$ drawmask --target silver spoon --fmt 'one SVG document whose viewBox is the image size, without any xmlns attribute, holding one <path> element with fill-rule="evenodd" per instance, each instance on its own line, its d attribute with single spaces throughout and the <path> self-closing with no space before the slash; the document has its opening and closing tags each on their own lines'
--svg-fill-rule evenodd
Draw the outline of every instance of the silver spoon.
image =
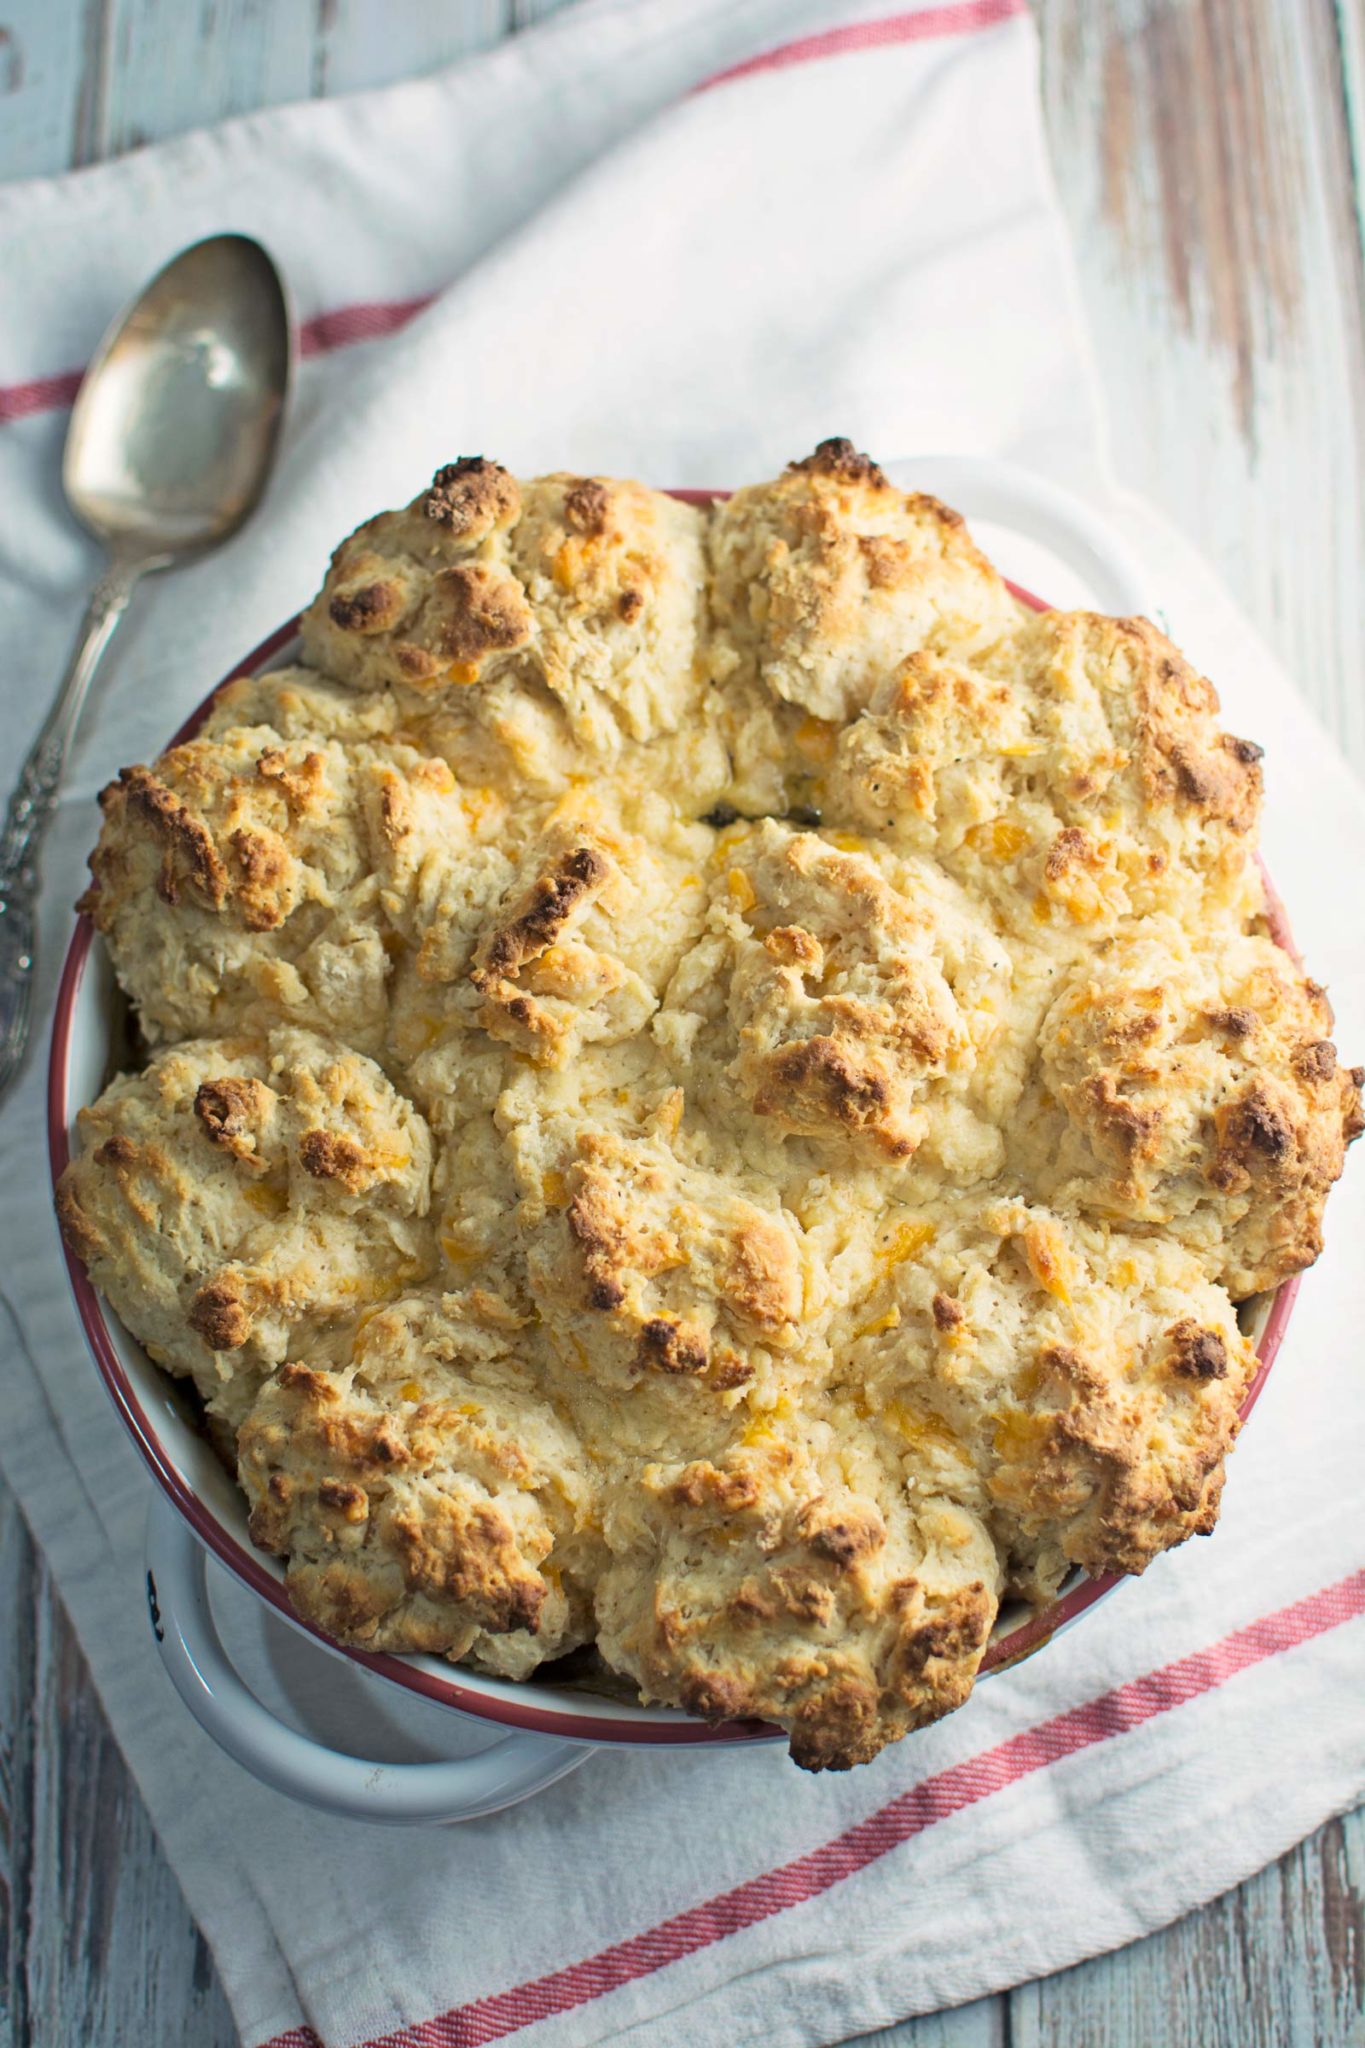
<svg viewBox="0 0 1365 2048">
<path fill-rule="evenodd" d="M 223 234 L 200 241 L 173 259 L 106 333 L 86 373 L 73 408 L 64 451 L 63 485 L 73 513 L 106 547 L 110 561 L 92 591 L 66 674 L 10 799 L 0 842 L 0 1100 L 20 1068 L 29 1033 L 34 972 L 38 850 L 52 814 L 80 712 L 98 664 L 141 576 L 218 545 L 238 529 L 260 498 L 274 458 L 291 368 L 290 324 L 283 284 L 267 252 L 247 236 Z"/>
</svg>

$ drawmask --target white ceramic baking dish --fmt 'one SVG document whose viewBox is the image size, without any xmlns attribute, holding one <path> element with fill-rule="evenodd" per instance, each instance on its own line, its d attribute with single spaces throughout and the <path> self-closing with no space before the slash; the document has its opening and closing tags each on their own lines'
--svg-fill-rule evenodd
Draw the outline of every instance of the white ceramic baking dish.
<svg viewBox="0 0 1365 2048">
<path fill-rule="evenodd" d="M 761 1723 L 737 1722 L 712 1726 L 668 1708 L 638 1705 L 539 1679 L 514 1684 L 424 1655 L 400 1656 L 340 1648 L 295 1617 L 284 1590 L 282 1566 L 251 1546 L 244 1499 L 215 1456 L 182 1389 L 150 1361 L 91 1285 L 81 1265 L 67 1258 L 76 1305 L 106 1389 L 157 1483 L 148 1509 L 148 1615 L 168 1674 L 198 1722 L 242 1765 L 276 1789 L 331 1812 L 392 1824 L 446 1822 L 480 1816 L 517 1802 L 571 1770 L 597 1746 L 660 1747 L 767 1743 L 786 1739 Z M 397 1708 L 414 1697 L 506 1732 L 490 1749 L 444 1761 L 388 1764 L 357 1758 L 313 1740 L 278 1717 L 249 1690 L 225 1654 L 210 1608 L 205 1570 L 209 1552 L 292 1626 L 385 1682 Z M 889 466 L 899 486 L 931 490 L 992 531 L 1022 539 L 1030 575 L 1039 561 L 1061 563 L 1098 609 L 1124 614 L 1153 611 L 1142 577 L 1120 542 L 1075 499 L 1039 479 L 995 462 L 938 457 Z M 67 1161 L 76 1112 L 94 1099 L 121 1063 L 126 1011 L 102 942 L 87 919 L 77 920 L 56 1002 L 49 1074 L 49 1146 L 54 1183 Z M 1004 1611 L 984 1661 L 982 1677 L 998 1673 L 1051 1640 L 1122 1581 L 1079 1574 L 1045 1612 Z M 1243 1410 L 1249 1412 L 1281 1340 L 1298 1282 L 1294 1281 L 1243 1310 L 1261 1362 Z M 297 620 L 292 620 L 243 660 L 225 681 L 286 664 L 297 654 Z M 193 731 L 212 700 L 212 693 L 175 737 Z M 1291 944 L 1279 905 L 1274 904 L 1275 936 Z M 720 492 L 678 492 L 703 503 Z M 1019 596 L 1042 609 L 1041 601 L 1016 585 Z"/>
</svg>

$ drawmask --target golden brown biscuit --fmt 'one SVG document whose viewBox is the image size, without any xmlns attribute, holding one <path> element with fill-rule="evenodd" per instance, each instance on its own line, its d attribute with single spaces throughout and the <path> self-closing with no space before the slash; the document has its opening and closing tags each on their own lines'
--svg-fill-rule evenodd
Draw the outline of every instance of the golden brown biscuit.
<svg viewBox="0 0 1365 2048">
<path fill-rule="evenodd" d="M 967 1698 L 995 1616 L 999 1569 L 992 1537 L 976 1517 L 954 1503 L 889 1487 L 868 1496 L 842 1480 L 838 1447 L 828 1427 L 791 1435 L 780 1423 L 720 1457 L 647 1466 L 635 1486 L 617 1488 L 608 1500 L 604 1529 L 613 1560 L 597 1582 L 597 1640 L 611 1665 L 636 1677 L 644 1697 L 666 1701 L 712 1721 L 754 1717 L 789 1729 L 792 1757 L 807 1770 L 844 1769 L 871 1759 L 888 1743 Z"/>
<path fill-rule="evenodd" d="M 893 1464 L 899 1456 L 912 1494 L 923 1486 L 963 1502 L 989 1523 L 1000 1549 L 1009 1590 L 1036 1597 L 1053 1592 L 1070 1566 L 1138 1573 L 1161 1550 L 1212 1527 L 1242 1397 L 1255 1361 L 1224 1290 L 1207 1279 L 1197 1258 L 1170 1241 L 1137 1238 L 1016 1200 L 952 1201 L 886 1218 L 878 1239 L 880 1275 L 832 1334 L 838 1359 L 831 1396 L 843 1431 L 866 1423 Z"/>
<path fill-rule="evenodd" d="M 389 689 L 470 715 L 497 735 L 510 753 L 537 767 L 556 751 L 553 727 L 546 729 L 542 707 L 557 706 L 575 745 L 591 753 L 613 755 L 624 738 L 642 741 L 673 733 L 702 714 L 703 516 L 695 508 L 633 482 L 561 474 L 521 486 L 496 464 L 466 457 L 438 472 L 431 487 L 404 510 L 379 514 L 341 545 L 302 626 L 306 658 L 318 668 L 364 690 Z"/>
<path fill-rule="evenodd" d="M 952 513 L 895 489 L 846 443 L 829 442 L 775 481 L 700 512 L 633 483 L 560 474 L 521 484 L 482 458 L 448 465 L 413 505 L 370 521 L 340 547 L 303 629 L 308 666 L 227 686 L 195 738 L 110 792 L 89 903 L 159 1054 L 87 1110 L 59 1200 L 69 1241 L 154 1357 L 196 1378 L 220 1437 L 235 1427 L 255 1538 L 282 1558 L 299 1612 L 348 1643 L 438 1652 L 513 1678 L 590 1643 L 624 1684 L 705 1717 L 777 1720 L 804 1766 L 846 1768 L 966 1697 L 1002 1600 L 1046 1604 L 1075 1570 L 1131 1572 L 1212 1523 L 1254 1360 L 1232 1304 L 1316 1256 L 1326 1195 L 1361 1124 L 1361 1071 L 1338 1068 L 1325 996 L 1267 939 L 1256 847 L 1260 750 L 1219 732 L 1214 690 L 1147 621 L 1023 612 Z"/>
<path fill-rule="evenodd" d="M 1327 996 L 1268 937 L 1225 935 L 1212 946 L 1165 920 L 1151 920 L 1108 941 L 1068 977 L 1041 1026 L 1039 1072 L 1010 1137 L 1016 1169 L 1034 1188 L 1072 1207 L 1168 1234 L 1196 1249 L 1205 1270 L 1239 1299 L 1284 1280 L 1318 1257 L 1325 1195 L 1342 1170 L 1346 1144 L 1361 1131 L 1361 1072 L 1338 1066 Z"/>
<path fill-rule="evenodd" d="M 512 1140 L 519 1181 L 528 1200 L 523 1218 L 529 1283 L 547 1329 L 570 1365 L 631 1386 L 650 1376 L 689 1381 L 721 1393 L 750 1380 L 758 1353 L 790 1348 L 797 1338 L 804 1300 L 804 1265 L 798 1231 L 775 1204 L 756 1201 L 735 1182 L 678 1158 L 663 1129 L 633 1135 L 586 1115 L 549 1115 L 514 1128 Z"/>
<path fill-rule="evenodd" d="M 286 1558 L 289 1596 L 302 1616 L 342 1641 L 372 1649 L 424 1649 L 516 1678 L 591 1636 L 590 1589 L 598 1550 L 592 1471 L 573 1435 L 542 1399 L 534 1334 L 488 1317 L 478 1296 L 410 1299 L 370 1315 L 355 1338 L 351 1359 L 333 1370 L 287 1363 L 262 1387 L 240 1431 L 240 1476 L 251 1504 L 251 1534 L 262 1547 Z"/>
<path fill-rule="evenodd" d="M 1038 1005 L 1026 974 L 966 895 L 929 861 L 899 857 L 853 834 L 824 835 L 767 821 L 722 832 L 712 864 L 712 902 L 707 935 L 678 969 L 655 1033 L 710 1116 L 724 1123 L 734 1096 L 778 1138 L 792 1133 L 841 1147 L 884 1168 L 914 1159 L 926 1145 L 936 1162 L 965 1181 L 998 1171 L 1003 1160 L 1000 1126 L 1020 1089 L 1028 1034 L 1016 1013 Z M 768 1156 L 764 1167 L 782 1178 L 781 1166 Z"/>
<path fill-rule="evenodd" d="M 368 1058 L 299 1030 L 279 1030 L 265 1040 L 188 1041 L 159 1053 L 143 1073 L 120 1076 L 78 1120 L 78 1150 L 58 1184 L 58 1209 L 65 1239 L 158 1364 L 191 1377 L 214 1413 L 237 1422 L 263 1372 L 289 1356 L 310 1355 L 366 1308 L 424 1279 L 436 1262 L 428 1223 L 432 1143 L 423 1120 Z"/>
<path fill-rule="evenodd" d="M 1216 692 L 1148 621 L 1055 612 L 1036 616 L 971 666 L 915 654 L 875 692 L 867 716 L 850 724 L 839 738 L 828 794 L 831 810 L 879 837 L 932 854 L 1028 942 L 1078 953 L 1126 919 L 1157 911 L 1247 918 L 1260 907 L 1260 886 L 1253 859 L 1261 790 L 1258 747 L 1218 731 Z"/>
<path fill-rule="evenodd" d="M 680 822 L 670 803 L 626 800 L 629 815 L 591 790 L 574 788 L 542 818 L 525 810 L 505 823 L 484 813 L 473 829 L 460 822 L 458 796 L 432 799 L 433 823 L 417 820 L 408 834 L 389 833 L 389 867 L 403 860 L 419 874 L 419 885 L 396 919 L 410 948 L 395 986 L 391 1038 L 423 1100 L 434 1105 L 458 1086 L 455 1070 L 468 1057 L 467 1034 L 477 1030 L 540 1066 L 563 1069 L 589 1044 L 622 1042 L 643 1032 L 680 957 L 699 932 L 707 898 L 702 877 L 712 833 Z M 540 828 L 526 843 L 526 826 L 533 818 Z"/>
<path fill-rule="evenodd" d="M 576 739 L 598 752 L 614 753 L 623 735 L 645 742 L 701 717 L 704 686 L 699 653 L 703 610 L 703 517 L 695 508 L 638 484 L 597 477 L 561 475 L 542 478 L 524 490 L 522 515 L 509 538 L 509 556 L 537 622 L 532 656 L 537 675 L 563 706 Z"/>
<path fill-rule="evenodd" d="M 961 517 L 928 495 L 897 491 L 873 462 L 843 440 L 830 440 L 773 483 L 743 488 L 718 507 L 710 531 L 713 674 L 728 688 L 756 680 L 768 694 L 823 721 L 844 722 L 867 701 L 877 681 L 907 654 L 918 649 L 980 653 L 1017 624 L 1020 610 L 1003 581 L 970 540 Z"/>
<path fill-rule="evenodd" d="M 519 514 L 520 496 L 516 481 L 498 465 L 479 457 L 463 457 L 437 471 L 430 486 L 403 510 L 380 513 L 364 524 L 335 550 L 325 584 L 301 621 L 305 656 L 313 666 L 351 686 L 371 691 L 399 685 L 422 695 L 467 686 L 532 639 L 533 622 L 521 588 L 507 567 L 501 537 Z"/>
<path fill-rule="evenodd" d="M 382 1035 L 387 970 L 377 907 L 378 892 L 363 827 L 356 755 L 335 738 L 286 738 L 270 725 L 222 726 L 171 749 L 152 767 L 129 767 L 100 794 L 105 821 L 90 863 L 93 882 L 80 904 L 107 939 L 120 980 L 136 1002 L 144 1031 L 154 1043 L 288 1021 L 331 1030 L 357 1046 L 373 1049 Z"/>
</svg>

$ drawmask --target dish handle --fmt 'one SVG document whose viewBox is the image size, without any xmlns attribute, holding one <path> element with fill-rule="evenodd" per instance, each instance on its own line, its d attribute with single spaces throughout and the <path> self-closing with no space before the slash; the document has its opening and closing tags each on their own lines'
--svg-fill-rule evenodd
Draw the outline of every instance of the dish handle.
<svg viewBox="0 0 1365 2048">
<path fill-rule="evenodd" d="M 251 1692 L 228 1659 L 209 1605 L 205 1550 L 172 1504 L 158 1492 L 149 1506 L 146 1546 L 148 1610 L 165 1671 L 193 1716 L 218 1745 L 261 1782 L 297 1800 L 336 1815 L 387 1825 L 445 1824 L 489 1815 L 524 1799 L 573 1770 L 591 1753 L 591 1747 L 518 1730 L 476 1755 L 443 1761 L 397 1764 L 368 1761 L 325 1746 L 283 1722 Z"/>
</svg>

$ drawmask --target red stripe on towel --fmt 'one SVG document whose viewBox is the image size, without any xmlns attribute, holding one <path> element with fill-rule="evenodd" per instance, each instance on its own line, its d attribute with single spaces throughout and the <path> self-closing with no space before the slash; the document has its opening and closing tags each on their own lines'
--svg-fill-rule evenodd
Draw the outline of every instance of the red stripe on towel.
<svg viewBox="0 0 1365 2048">
<path fill-rule="evenodd" d="M 0 423 L 16 421 L 31 415 L 68 407 L 73 403 L 83 375 L 81 370 L 72 370 L 7 386 L 0 386 Z"/>
<path fill-rule="evenodd" d="M 317 315 L 303 322 L 298 331 L 299 353 L 306 358 L 358 343 L 383 337 L 401 328 L 432 302 L 436 293 L 429 293 L 405 300 L 389 302 L 363 302 Z"/>
<path fill-rule="evenodd" d="M 859 51 L 976 32 L 1026 12 L 1026 0 L 956 0 L 956 4 L 942 5 L 810 35 L 761 54 L 703 80 L 693 91 L 703 91 L 747 76 Z M 433 293 L 403 300 L 361 302 L 311 316 L 299 328 L 299 350 L 305 359 L 387 335 L 402 327 L 433 300 Z M 72 405 L 84 372 L 75 369 L 0 387 L 0 425 Z"/>
<path fill-rule="evenodd" d="M 980 31 L 1026 13 L 1026 0 L 958 0 L 953 4 L 912 11 L 809 35 L 745 60 L 700 82 L 693 90 L 699 92 L 752 75 L 842 55 Z"/>
<path fill-rule="evenodd" d="M 1364 1569 L 1192 1653 L 1034 1727 L 907 1790 L 821 1847 L 564 1968 L 363 2044 L 361 2048 L 480 2048 L 555 2014 L 578 2007 L 815 1897 L 931 1828 L 1055 1762 L 1126 1733 L 1225 1684 L 1243 1672 L 1365 1613 Z M 275 2037 L 262 2048 L 324 2048 L 320 2038 L 303 2026 Z"/>
</svg>

